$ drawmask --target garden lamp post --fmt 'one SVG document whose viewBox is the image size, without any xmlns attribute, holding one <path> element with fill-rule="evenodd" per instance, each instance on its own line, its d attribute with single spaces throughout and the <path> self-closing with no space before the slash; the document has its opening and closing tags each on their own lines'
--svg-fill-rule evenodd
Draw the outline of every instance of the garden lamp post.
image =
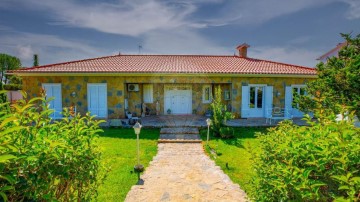
<svg viewBox="0 0 360 202">
<path fill-rule="evenodd" d="M 134 166 L 134 170 L 138 175 L 138 184 L 140 181 L 140 174 L 144 169 L 143 165 L 140 164 L 139 153 L 140 153 L 139 150 L 139 136 L 141 129 L 142 126 L 141 125 L 139 122 L 135 122 L 137 123 L 133 126 L 135 134 L 136 134 L 137 138 L 137 165 Z"/>
<path fill-rule="evenodd" d="M 206 121 L 208 127 L 207 136 L 207 144 L 208 146 L 209 136 L 209 128 L 211 124 L 211 119 L 207 118 Z"/>
</svg>

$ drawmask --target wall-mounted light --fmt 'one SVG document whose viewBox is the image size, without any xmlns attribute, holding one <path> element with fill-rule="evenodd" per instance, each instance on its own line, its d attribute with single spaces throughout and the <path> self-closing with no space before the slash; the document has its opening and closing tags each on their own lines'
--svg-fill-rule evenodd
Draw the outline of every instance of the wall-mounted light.
<svg viewBox="0 0 360 202">
<path fill-rule="evenodd" d="M 75 91 L 70 94 L 72 97 L 76 97 L 76 92 Z"/>
</svg>

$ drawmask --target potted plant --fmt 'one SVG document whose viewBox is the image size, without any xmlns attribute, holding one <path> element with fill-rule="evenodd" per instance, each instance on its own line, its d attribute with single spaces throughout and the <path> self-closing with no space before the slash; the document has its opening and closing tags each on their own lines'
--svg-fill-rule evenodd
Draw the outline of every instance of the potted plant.
<svg viewBox="0 0 360 202">
<path fill-rule="evenodd" d="M 167 114 L 171 114 L 171 110 L 170 107 L 167 111 Z"/>
</svg>

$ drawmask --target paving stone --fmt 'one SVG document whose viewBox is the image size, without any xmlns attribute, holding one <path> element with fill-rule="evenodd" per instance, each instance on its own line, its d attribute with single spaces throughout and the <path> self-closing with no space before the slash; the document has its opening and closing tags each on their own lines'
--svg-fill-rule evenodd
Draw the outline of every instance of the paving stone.
<svg viewBox="0 0 360 202">
<path fill-rule="evenodd" d="M 125 200 L 129 202 L 136 201 L 224 201 L 247 201 L 245 192 L 240 189 L 239 185 L 233 183 L 223 171 L 219 169 L 211 159 L 204 154 L 202 144 L 196 143 L 192 144 L 184 143 L 160 143 L 158 146 L 158 153 L 150 164 L 150 167 L 146 168 L 144 173 L 141 177 L 144 181 L 144 185 L 134 185 L 128 194 Z"/>
</svg>

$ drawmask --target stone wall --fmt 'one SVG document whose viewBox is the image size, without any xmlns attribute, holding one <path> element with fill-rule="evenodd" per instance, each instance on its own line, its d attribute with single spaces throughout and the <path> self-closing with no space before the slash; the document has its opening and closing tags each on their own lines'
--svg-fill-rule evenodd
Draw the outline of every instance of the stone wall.
<svg viewBox="0 0 360 202">
<path fill-rule="evenodd" d="M 164 107 L 164 85 L 169 84 L 191 84 L 192 88 L 192 109 L 202 116 L 209 107 L 209 104 L 202 104 L 202 86 L 206 84 L 212 84 L 214 92 L 216 86 L 221 86 L 223 93 L 226 89 L 230 91 L 231 96 L 229 101 L 224 101 L 224 104 L 229 105 L 234 113 L 239 117 L 241 109 L 241 89 L 243 85 L 254 84 L 265 84 L 274 86 L 274 98 L 273 103 L 275 106 L 284 107 L 285 86 L 296 84 L 305 84 L 309 79 L 295 78 L 266 78 L 232 77 L 209 77 L 199 75 L 198 77 L 180 76 L 153 76 L 126 77 L 124 76 L 70 76 L 23 77 L 23 83 L 24 89 L 31 98 L 38 95 L 42 83 L 62 83 L 62 99 L 63 107 L 69 107 L 73 102 L 77 107 L 79 113 L 85 114 L 87 110 L 87 83 L 107 83 L 107 94 L 108 118 L 125 118 L 125 99 L 128 99 L 129 111 L 134 113 L 135 112 L 137 116 L 141 116 L 141 106 L 143 98 L 142 85 L 150 83 L 154 84 L 153 87 L 153 98 L 154 102 L 146 105 L 155 113 L 156 101 L 160 102 L 160 114 L 164 114 L 163 105 Z M 127 83 L 139 83 L 139 92 L 127 92 Z M 72 98 L 71 92 L 76 92 L 77 96 Z M 276 96 L 278 91 L 281 96 Z"/>
</svg>

